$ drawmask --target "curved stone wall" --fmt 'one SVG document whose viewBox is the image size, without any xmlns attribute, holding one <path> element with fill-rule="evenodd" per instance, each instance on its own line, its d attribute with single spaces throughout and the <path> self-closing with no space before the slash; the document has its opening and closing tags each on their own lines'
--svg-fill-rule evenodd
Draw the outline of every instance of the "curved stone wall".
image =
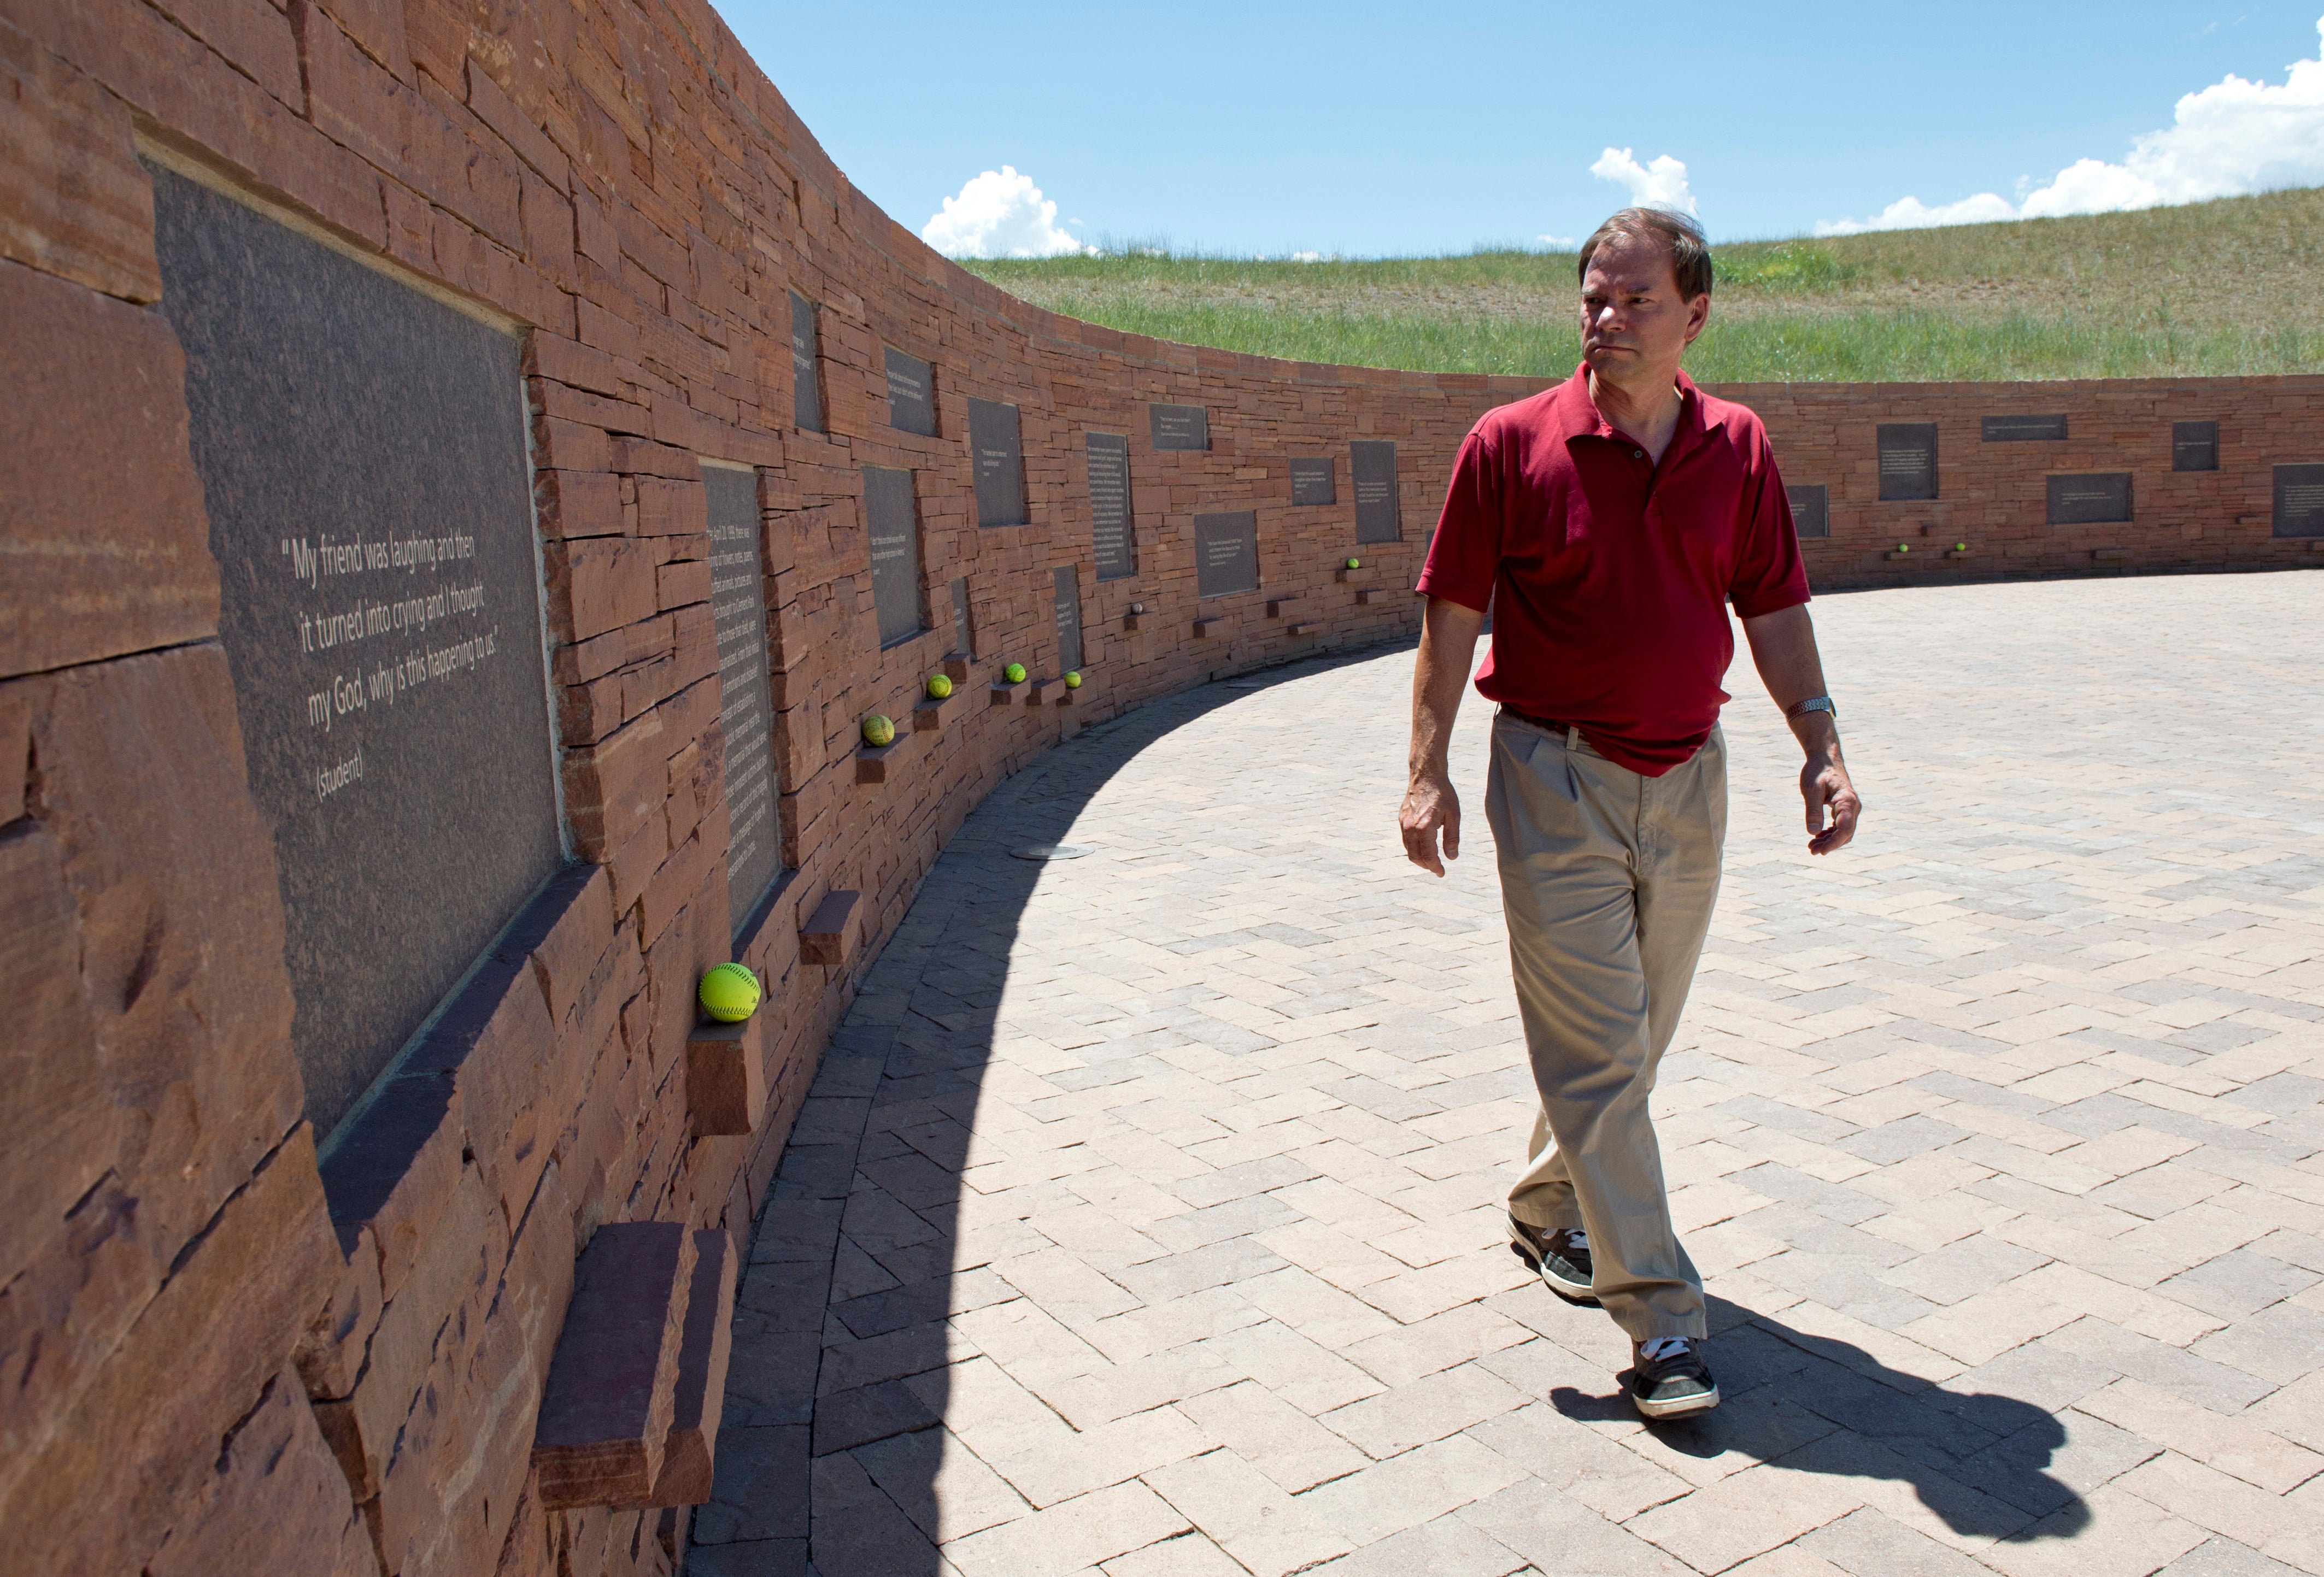
<svg viewBox="0 0 2324 1577">
<path fill-rule="evenodd" d="M 1478 413 L 1538 383 L 1277 363 L 1133 337 L 1032 309 L 943 262 L 855 193 L 701 0 L 0 0 L 0 255 L 7 617 L 0 625 L 0 852 L 12 1094 L 0 1124 L 0 1509 L 12 1571 L 578 1573 L 663 1569 L 684 1541 L 681 1509 L 549 1505 L 531 1451 L 581 1254 L 607 1223 L 676 1222 L 745 1240 L 829 1029 L 945 839 L 1002 776 L 1085 724 L 1220 674 L 1412 631 L 1410 584 L 1454 447 Z M 375 1027 L 400 1051 L 356 1103 L 318 1102 L 302 1073 L 274 839 L 282 813 L 254 796 L 240 656 L 219 634 L 253 567 L 217 553 L 153 220 L 165 170 L 514 338 L 521 347 L 552 737 L 511 747 L 554 750 L 566 864 L 509 921 L 431 1018 Z M 1795 482 L 1826 486 L 1831 537 L 1809 545 L 1818 582 L 2312 562 L 2310 541 L 2275 539 L 2274 466 L 2324 457 L 2313 379 L 2206 383 L 1749 389 Z M 729 892 L 730 757 L 764 729 L 773 756 L 779 875 L 765 894 Z M 1125 438 L 1137 573 L 1100 581 L 1090 434 Z M 865 469 L 910 472 L 919 567 L 878 599 Z M 719 675 L 742 641 L 712 605 L 741 579 L 767 634 L 765 719 L 736 714 Z M 2136 522 L 2047 525 L 2044 475 L 2134 472 Z M 732 954 L 766 982 L 752 1028 L 725 1043 L 697 1035 L 695 980 Z M 1881 502 L 1881 423 L 1937 425 L 1937 499 Z M 1201 596 L 1198 516 L 1251 514 L 1257 587 Z M 1360 542 L 1352 444 L 1393 442 L 1399 540 Z M 1979 433 L 1983 415 L 2066 413 L 2040 465 Z M 1016 407 L 1023 507 L 1005 496 L 1006 439 L 970 444 L 972 404 Z M 2172 421 L 2218 421 L 2217 471 L 2172 472 Z M 1059 572 L 1078 598 L 1084 686 L 1059 686 Z M 1208 447 L 1157 444 L 1156 405 L 1201 408 Z M 1333 503 L 1295 502 L 1292 460 L 1332 460 Z M 857 722 L 875 710 L 908 722 L 890 750 L 859 750 Z M 923 678 L 948 669 L 959 693 L 916 714 Z M 714 511 L 741 485 L 746 525 L 715 538 Z M 914 362 L 933 370 L 929 421 L 910 399 Z M 973 636 L 955 635 L 954 583 L 964 582 Z"/>
</svg>

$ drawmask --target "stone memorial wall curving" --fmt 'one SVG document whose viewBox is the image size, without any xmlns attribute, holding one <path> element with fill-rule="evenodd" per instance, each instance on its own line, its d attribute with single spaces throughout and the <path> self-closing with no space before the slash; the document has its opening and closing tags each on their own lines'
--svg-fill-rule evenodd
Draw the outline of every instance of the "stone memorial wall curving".
<svg viewBox="0 0 2324 1577">
<path fill-rule="evenodd" d="M 28 1571 L 234 1571 L 626 1577 L 677 1565 L 701 1489 L 637 1483 L 582 1506 L 534 1458 L 562 1333 L 589 1330 L 598 1284 L 576 1263 L 617 1228 L 689 1228 L 739 1246 L 763 1206 L 825 1042 L 948 838 L 1006 776 L 1084 726 L 1214 677 L 1411 635 L 1419 559 L 1461 438 L 1486 409 L 1539 392 L 1546 381 L 1316 366 L 1167 344 L 1041 312 L 946 263 L 862 197 L 707 5 L 439 0 L 222 6 L 84 0 L 12 16 L 10 145 L 71 150 L 70 178 L 18 181 L 0 227 L 0 492 L 11 508 L 0 628 L 0 734 L 16 753 L 0 875 L 27 1084 L 0 1120 L 0 1282 L 21 1310 L 0 1494 L 12 1558 Z M 2324 378 L 1996 385 L 1754 385 L 1714 390 L 1760 412 L 1789 484 L 1825 500 L 1803 551 L 1817 590 L 1945 579 L 2324 565 Z M 730 959 L 759 977 L 764 1002 L 740 1029 L 702 1024 L 696 982 Z M 1080 671 L 1069 705 L 1003 665 Z M 832 1206 L 806 1156 L 785 1207 Z M 906 723 L 892 745 L 867 748 L 859 725 L 872 712 Z M 668 1445 L 648 1410 L 634 1460 Z"/>
</svg>

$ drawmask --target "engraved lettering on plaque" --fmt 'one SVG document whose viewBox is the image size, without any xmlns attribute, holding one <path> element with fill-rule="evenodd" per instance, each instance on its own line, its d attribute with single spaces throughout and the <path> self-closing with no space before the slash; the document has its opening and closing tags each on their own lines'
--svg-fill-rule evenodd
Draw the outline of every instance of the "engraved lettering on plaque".
<svg viewBox="0 0 2324 1577">
<path fill-rule="evenodd" d="M 1397 541 L 1401 539 L 1397 449 L 1394 440 L 1356 440 L 1351 443 L 1351 478 L 1354 490 L 1356 540 L 1360 544 Z"/>
<path fill-rule="evenodd" d="M 2052 475 L 2047 477 L 2047 523 L 2062 525 L 2122 522 L 2132 521 L 2132 477 L 2130 473 Z"/>
<path fill-rule="evenodd" d="M 1053 603 L 1060 674 L 1079 669 L 1084 665 L 1077 572 L 1073 567 L 1060 567 L 1053 571 Z"/>
<path fill-rule="evenodd" d="M 881 648 L 916 636 L 922 629 L 919 592 L 920 545 L 911 471 L 866 466 L 863 472 L 866 521 L 874 602 Z"/>
<path fill-rule="evenodd" d="M 327 1134 L 562 861 L 519 339 L 189 179 L 151 169 L 162 312 L 185 355 L 184 406 L 220 579 L 219 626 L 252 797 L 271 827 L 294 1013 L 288 1028 L 310 1120 Z"/>
<path fill-rule="evenodd" d="M 1885 501 L 1935 500 L 1938 496 L 1938 430 L 1935 423 L 1878 424 L 1877 434 L 1880 500 Z"/>
<path fill-rule="evenodd" d="M 819 350 L 816 307 L 795 290 L 790 292 L 792 360 L 794 377 L 794 422 L 800 429 L 820 433 L 825 430 L 825 414 L 819 382 Z"/>
<path fill-rule="evenodd" d="M 973 488 L 980 528 L 1020 525 L 1029 523 L 1024 479 L 1019 410 L 1017 405 L 973 398 L 968 401 L 970 446 L 973 458 Z"/>
<path fill-rule="evenodd" d="M 936 435 L 936 404 L 933 385 L 932 364 L 890 346 L 884 348 L 884 367 L 891 426 L 901 431 L 927 437 Z"/>
<path fill-rule="evenodd" d="M 2273 468 L 2273 536 L 2280 538 L 2324 538 L 2324 464 L 2276 465 Z"/>
<path fill-rule="evenodd" d="M 1786 485 L 1785 493 L 1793 517 L 1796 536 L 1801 539 L 1824 539 L 1830 537 L 1828 485 L 1824 484 Z"/>
<path fill-rule="evenodd" d="M 1981 419 L 1981 442 L 2063 441 L 2068 438 L 2067 417 L 2061 413 L 2043 415 L 1988 416 Z"/>
<path fill-rule="evenodd" d="M 1335 466 L 1332 457 L 1294 457 L 1289 460 L 1292 506 L 1298 507 L 1333 505 L 1336 502 Z"/>
<path fill-rule="evenodd" d="M 968 580 L 964 576 L 953 578 L 950 584 L 950 592 L 954 634 L 954 654 L 973 660 L 975 654 Z"/>
<path fill-rule="evenodd" d="M 1157 451 L 1207 451 L 1210 447 L 1205 406 L 1149 403 L 1151 447 Z"/>
<path fill-rule="evenodd" d="M 1194 519 L 1198 597 L 1205 598 L 1259 589 L 1255 511 L 1198 513 Z"/>
<path fill-rule="evenodd" d="M 724 748 L 724 793 L 729 813 L 728 870 L 732 920 L 739 932 L 778 872 L 779 846 L 775 821 L 770 702 L 757 478 L 754 471 L 706 464 L 702 467 L 706 492 L 712 608 L 716 645 Z"/>
<path fill-rule="evenodd" d="M 1095 577 L 1101 583 L 1133 577 L 1138 569 L 1131 497 L 1129 438 L 1124 436 L 1089 431 L 1084 436 Z"/>
<path fill-rule="evenodd" d="M 2218 423 L 2211 420 L 2173 422 L 2172 427 L 2172 471 L 2177 472 L 2210 472 L 2218 470 Z"/>
</svg>

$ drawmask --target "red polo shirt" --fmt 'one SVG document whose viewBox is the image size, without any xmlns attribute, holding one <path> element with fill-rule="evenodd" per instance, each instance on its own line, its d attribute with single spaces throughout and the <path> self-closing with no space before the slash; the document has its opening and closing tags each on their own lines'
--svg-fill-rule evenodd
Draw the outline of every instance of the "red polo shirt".
<svg viewBox="0 0 2324 1577">
<path fill-rule="evenodd" d="M 1747 618 L 1808 602 L 1810 595 L 1786 497 L 1761 420 L 1747 407 L 1705 395 L 1681 374 L 1682 417 L 1660 465 L 1601 417 L 1589 394 L 1586 366 L 1561 386 L 1485 414 L 1464 440 L 1417 590 L 1494 614 L 1490 650 L 1475 680 L 1480 694 L 1525 714 L 1577 725 L 1600 754 L 1643 775 L 1658 776 L 1689 759 L 1707 739 L 1728 696 L 1720 686 L 1735 650 L 1725 604 Z"/>
</svg>

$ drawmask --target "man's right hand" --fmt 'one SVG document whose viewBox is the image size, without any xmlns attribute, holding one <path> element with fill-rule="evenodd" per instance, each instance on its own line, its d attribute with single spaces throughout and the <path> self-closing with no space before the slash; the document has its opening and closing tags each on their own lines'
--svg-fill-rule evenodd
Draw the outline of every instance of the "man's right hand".
<svg viewBox="0 0 2324 1577">
<path fill-rule="evenodd" d="M 1415 776 L 1399 809 L 1399 826 L 1408 860 L 1441 878 L 1445 874 L 1443 861 L 1458 859 L 1461 816 L 1459 798 L 1448 775 Z M 1441 830 L 1443 842 L 1441 860 L 1437 850 L 1437 835 Z"/>
</svg>

